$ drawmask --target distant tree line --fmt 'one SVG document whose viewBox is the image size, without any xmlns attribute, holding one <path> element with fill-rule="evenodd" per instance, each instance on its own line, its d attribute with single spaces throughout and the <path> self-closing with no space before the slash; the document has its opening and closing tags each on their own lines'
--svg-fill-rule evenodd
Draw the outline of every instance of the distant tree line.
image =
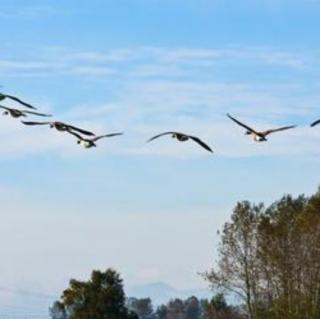
<svg viewBox="0 0 320 319">
<path fill-rule="evenodd" d="M 311 197 L 299 196 L 295 198 L 288 194 L 268 207 L 262 204 L 256 205 L 245 201 L 237 204 L 231 217 L 231 221 L 225 224 L 222 230 L 218 264 L 204 275 L 211 284 L 212 288 L 236 294 L 245 305 L 246 317 L 250 319 L 320 319 L 320 190 Z"/>
<path fill-rule="evenodd" d="M 177 298 L 170 301 L 167 304 L 158 306 L 154 311 L 152 303 L 150 298 L 139 299 L 135 298 L 128 298 L 128 308 L 138 315 L 139 319 L 241 319 L 245 318 L 241 314 L 240 308 L 238 308 L 228 305 L 223 295 L 224 294 L 218 294 L 210 300 L 204 299 L 199 300 L 199 299 L 193 296 L 187 299 L 183 300 Z"/>
<path fill-rule="evenodd" d="M 122 281 L 118 273 L 111 269 L 109 269 L 104 272 L 97 271 L 93 271 L 91 277 L 87 282 L 79 281 L 74 279 L 70 280 L 69 288 L 64 291 L 59 301 L 56 301 L 50 309 L 50 314 L 52 319 L 242 319 L 239 310 L 227 304 L 223 295 L 219 294 L 214 297 L 209 301 L 204 299 L 199 301 L 196 297 L 191 297 L 185 300 L 177 299 L 171 300 L 165 305 L 154 307 L 150 298 L 144 298 L 140 299 L 134 298 L 125 298 Z"/>
<path fill-rule="evenodd" d="M 97 271 L 92 272 L 90 280 L 86 281 L 80 281 L 73 279 L 70 280 L 69 288 L 64 290 L 60 300 L 55 302 L 50 309 L 50 314 L 52 319 L 138 319 L 137 315 L 126 308 L 126 300 L 123 288 L 122 280 L 117 272 L 112 269 L 107 269 L 105 272 Z"/>
</svg>

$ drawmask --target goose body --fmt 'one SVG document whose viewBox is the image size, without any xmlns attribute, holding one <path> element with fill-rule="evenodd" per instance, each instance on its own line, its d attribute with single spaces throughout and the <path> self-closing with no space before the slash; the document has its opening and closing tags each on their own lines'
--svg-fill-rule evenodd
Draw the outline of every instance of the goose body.
<svg viewBox="0 0 320 319">
<path fill-rule="evenodd" d="M 114 133 L 97 136 L 93 138 L 85 138 L 78 134 L 72 131 L 68 131 L 71 135 L 75 136 L 78 140 L 77 141 L 78 144 L 87 149 L 89 148 L 96 147 L 97 147 L 96 142 L 101 139 L 103 138 L 112 137 L 116 136 L 123 135 L 123 133 Z"/>
<path fill-rule="evenodd" d="M 262 137 L 258 135 L 254 134 L 253 137 L 254 141 L 257 142 L 264 142 L 268 140 L 264 137 Z"/>
<path fill-rule="evenodd" d="M 81 139 L 79 141 L 78 139 L 78 144 L 79 144 L 85 148 L 89 148 L 98 146 L 93 142 L 94 141 Z"/>
<path fill-rule="evenodd" d="M 24 117 L 28 116 L 26 114 L 19 110 L 16 110 L 12 109 L 10 110 L 5 110 L 3 113 L 3 115 L 9 115 L 14 118 Z"/>
<path fill-rule="evenodd" d="M 29 113 L 30 114 L 40 116 L 50 117 L 52 115 L 48 114 L 45 114 L 31 111 L 15 109 L 16 108 L 11 108 L 0 105 L 0 108 L 4 109 L 3 114 L 4 115 L 9 115 L 14 118 L 27 117 Z"/>
<path fill-rule="evenodd" d="M 246 134 L 246 135 L 250 135 L 256 143 L 257 142 L 264 142 L 268 140 L 264 137 L 260 135 L 247 131 Z"/>
<path fill-rule="evenodd" d="M 179 133 L 181 134 L 177 133 L 173 133 L 175 134 L 172 134 L 172 137 L 177 139 L 178 141 L 183 142 L 187 141 L 191 138 L 190 137 L 186 135 Z"/>
<path fill-rule="evenodd" d="M 167 135 L 171 135 L 171 137 L 176 139 L 180 142 L 184 142 L 190 140 L 194 141 L 195 142 L 202 147 L 208 151 L 212 153 L 213 153 L 212 149 L 205 143 L 197 137 L 182 133 L 178 132 L 170 131 L 172 132 L 167 132 L 159 134 L 149 139 L 147 142 L 150 142 L 160 137 Z"/>
<path fill-rule="evenodd" d="M 59 131 L 63 132 L 67 132 L 76 131 L 80 133 L 85 135 L 94 136 L 95 134 L 89 131 L 61 122 L 57 121 L 49 122 L 36 122 L 26 121 L 22 121 L 23 124 L 28 125 L 49 125 L 50 128 L 54 128 Z"/>
<path fill-rule="evenodd" d="M 295 125 L 280 127 L 280 128 L 265 130 L 267 131 L 257 131 L 253 129 L 247 125 L 241 122 L 229 114 L 226 115 L 234 122 L 240 126 L 246 129 L 246 133 L 244 134 L 252 136 L 253 140 L 256 142 L 263 142 L 267 141 L 267 138 L 266 137 L 270 134 L 294 128 L 296 127 Z"/>
</svg>

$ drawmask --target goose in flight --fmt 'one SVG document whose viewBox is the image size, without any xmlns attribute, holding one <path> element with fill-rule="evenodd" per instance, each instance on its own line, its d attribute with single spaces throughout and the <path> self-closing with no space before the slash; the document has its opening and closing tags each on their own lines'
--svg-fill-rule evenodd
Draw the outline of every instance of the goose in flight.
<svg viewBox="0 0 320 319">
<path fill-rule="evenodd" d="M 114 133 L 97 136 L 93 138 L 84 138 L 78 134 L 74 132 L 70 131 L 67 131 L 78 139 L 77 143 L 87 149 L 92 147 L 96 147 L 97 146 L 95 142 L 103 138 L 113 137 L 116 136 L 123 135 L 123 133 Z"/>
<path fill-rule="evenodd" d="M 273 133 L 290 129 L 297 127 L 295 125 L 287 126 L 274 129 L 272 129 L 264 131 L 257 131 L 253 129 L 245 124 L 239 121 L 233 117 L 229 114 L 226 115 L 233 121 L 242 127 L 246 129 L 246 135 L 250 135 L 253 137 L 254 141 L 259 142 L 267 141 L 266 135 L 267 136 Z"/>
<path fill-rule="evenodd" d="M 69 132 L 72 131 L 76 131 L 80 133 L 85 135 L 94 136 L 95 134 L 91 132 L 74 126 L 61 122 L 57 121 L 49 122 L 37 122 L 25 121 L 21 121 L 23 124 L 28 125 L 49 125 L 50 128 L 54 128 L 59 131 L 65 132 L 65 131 Z"/>
<path fill-rule="evenodd" d="M 5 98 L 10 99 L 19 103 L 25 106 L 26 107 L 33 109 L 35 109 L 37 108 L 33 106 L 28 103 L 25 102 L 18 98 L 14 96 L 2 93 L 0 93 L 0 101 L 7 99 Z"/>
<path fill-rule="evenodd" d="M 175 132 L 164 132 L 149 139 L 147 142 L 150 142 L 156 139 L 165 135 L 171 135 L 172 138 L 176 138 L 178 141 L 183 142 L 187 141 L 190 139 L 192 140 L 202 147 L 208 151 L 213 153 L 212 149 L 210 147 L 197 137 L 189 135 L 183 133 Z"/>
<path fill-rule="evenodd" d="M 316 126 L 316 125 L 320 124 L 320 119 L 318 120 L 317 120 L 310 125 L 312 127 Z"/>
<path fill-rule="evenodd" d="M 45 114 L 31 111 L 15 109 L 16 108 L 11 108 L 4 106 L 0 105 L 0 108 L 4 109 L 3 115 L 9 115 L 14 118 L 25 117 L 29 116 L 27 115 L 29 114 L 46 117 L 50 117 L 53 116 L 49 114 Z"/>
</svg>

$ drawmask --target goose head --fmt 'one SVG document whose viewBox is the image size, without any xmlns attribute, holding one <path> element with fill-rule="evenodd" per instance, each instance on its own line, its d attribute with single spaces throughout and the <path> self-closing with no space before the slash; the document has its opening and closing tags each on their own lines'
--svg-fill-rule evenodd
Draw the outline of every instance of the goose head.
<svg viewBox="0 0 320 319">
<path fill-rule="evenodd" d="M 251 133 L 248 129 L 245 133 L 245 135 L 252 135 L 252 131 Z"/>
<path fill-rule="evenodd" d="M 9 111 L 5 110 L 3 113 L 3 115 L 9 115 Z"/>
</svg>

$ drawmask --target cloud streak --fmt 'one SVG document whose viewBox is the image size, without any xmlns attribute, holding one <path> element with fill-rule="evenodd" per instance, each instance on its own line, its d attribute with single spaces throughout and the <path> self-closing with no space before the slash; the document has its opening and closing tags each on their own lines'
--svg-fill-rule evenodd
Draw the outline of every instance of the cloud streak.
<svg viewBox="0 0 320 319">
<path fill-rule="evenodd" d="M 93 104 L 89 101 L 85 101 L 80 105 L 75 105 L 66 110 L 52 110 L 63 120 L 97 130 L 98 134 L 113 131 L 125 131 L 126 135 L 117 141 L 101 140 L 101 152 L 106 149 L 109 154 L 136 155 L 147 155 L 186 156 L 207 156 L 192 144 L 175 145 L 173 141 L 160 140 L 148 145 L 144 143 L 149 137 L 166 130 L 180 130 L 187 133 L 198 135 L 209 142 L 220 156 L 235 157 L 250 156 L 317 155 L 318 129 L 310 129 L 306 126 L 317 117 L 318 89 L 308 87 L 310 93 L 306 94 L 306 85 L 301 82 L 291 83 L 285 82 L 273 83 L 264 81 L 258 82 L 243 80 L 229 82 L 206 76 L 211 67 L 227 67 L 228 61 L 239 67 L 243 65 L 254 71 L 258 62 L 267 70 L 270 65 L 284 68 L 281 72 L 285 74 L 288 68 L 296 70 L 307 77 L 310 72 L 308 66 L 311 62 L 307 54 L 303 56 L 266 49 L 257 48 L 247 49 L 232 48 L 220 49 L 172 49 L 149 47 L 118 49 L 101 52 L 78 51 L 58 47 L 40 48 L 42 59 L 25 61 L 0 60 L 0 69 L 3 73 L 35 76 L 41 74 L 46 77 L 54 76 L 79 78 L 84 82 L 91 79 L 102 79 L 111 89 L 116 89 L 118 93 L 115 98 L 105 103 Z M 48 152 L 60 152 L 69 156 L 79 155 L 84 150 L 73 150 L 73 137 L 51 131 L 46 128 L 27 128 L 10 119 L 1 119 L 4 130 L 2 147 L 0 153 L 4 156 L 23 156 Z M 243 138 L 242 131 L 226 118 L 227 111 L 252 125 L 263 128 L 291 124 L 300 124 L 301 128 L 272 136 L 270 143 L 258 146 Z M 115 78 L 118 82 L 118 89 L 112 83 Z M 4 139 L 10 133 L 10 141 Z M 286 150 L 280 145 L 286 145 Z"/>
<path fill-rule="evenodd" d="M 278 67 L 287 68 L 295 70 L 302 70 L 309 67 L 318 60 L 317 56 L 306 57 L 300 54 L 277 51 L 265 48 L 245 48 L 237 47 L 222 49 L 173 49 L 153 47 L 140 47 L 124 49 L 114 49 L 103 51 L 79 51 L 70 49 L 63 47 L 53 47 L 33 48 L 33 59 L 26 59 L 24 58 L 12 60 L 0 57 L 0 71 L 6 75 L 19 75 L 19 72 L 26 76 L 29 72 L 32 76 L 45 76 L 49 77 L 59 75 L 70 75 L 79 76 L 87 74 L 99 77 L 107 75 L 111 72 L 123 72 L 140 77 L 166 75 L 171 76 L 170 68 L 173 72 L 173 76 L 177 73 L 186 74 L 187 71 L 190 77 L 194 71 L 194 67 L 202 68 L 202 72 L 209 67 L 224 66 L 229 63 L 249 65 L 258 64 L 266 66 L 271 65 Z M 102 71 L 98 71 L 99 69 L 108 70 L 108 72 Z M 77 71 L 83 67 L 83 72 Z M 153 72 L 147 72 L 148 68 Z"/>
</svg>

